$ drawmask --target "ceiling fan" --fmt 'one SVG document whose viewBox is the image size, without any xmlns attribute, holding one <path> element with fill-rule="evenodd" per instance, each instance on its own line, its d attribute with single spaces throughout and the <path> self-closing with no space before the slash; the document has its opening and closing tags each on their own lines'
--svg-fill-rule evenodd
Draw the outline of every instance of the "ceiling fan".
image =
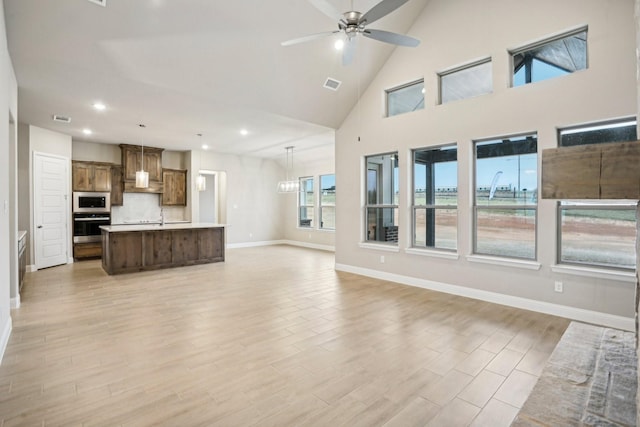
<svg viewBox="0 0 640 427">
<path fill-rule="evenodd" d="M 365 28 L 370 24 L 391 13 L 407 2 L 409 0 L 382 0 L 367 12 L 363 13 L 353 10 L 353 0 L 351 2 L 351 10 L 341 14 L 326 0 L 309 0 L 309 2 L 326 15 L 338 22 L 338 30 L 314 34 L 282 42 L 283 47 L 318 39 L 342 32 L 346 35 L 342 60 L 343 65 L 351 64 L 355 51 L 355 36 L 359 34 L 365 37 L 395 45 L 410 47 L 419 46 L 420 40 L 408 36 L 386 31 Z"/>
</svg>

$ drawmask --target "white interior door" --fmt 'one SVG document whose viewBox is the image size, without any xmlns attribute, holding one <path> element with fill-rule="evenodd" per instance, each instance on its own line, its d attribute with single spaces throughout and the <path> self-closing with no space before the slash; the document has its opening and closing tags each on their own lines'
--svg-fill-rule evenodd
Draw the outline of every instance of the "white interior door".
<svg viewBox="0 0 640 427">
<path fill-rule="evenodd" d="M 67 228 L 69 211 L 68 192 L 68 159 L 41 153 L 34 153 L 34 227 L 35 267 L 39 269 L 67 263 L 68 241 L 68 233 Z"/>
</svg>

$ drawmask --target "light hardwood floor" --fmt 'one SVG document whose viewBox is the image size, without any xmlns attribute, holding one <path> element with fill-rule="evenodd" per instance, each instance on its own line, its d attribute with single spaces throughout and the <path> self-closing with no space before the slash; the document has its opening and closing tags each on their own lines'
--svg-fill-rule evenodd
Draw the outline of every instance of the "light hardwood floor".
<svg viewBox="0 0 640 427">
<path fill-rule="evenodd" d="M 228 250 L 224 263 L 115 276 L 105 275 L 98 261 L 81 262 L 28 274 L 23 290 L 21 309 L 12 311 L 13 330 L 0 370 L 0 415 L 2 426 L 147 425 L 188 426 L 420 426 L 425 425 L 458 426 L 470 425 L 496 427 L 509 425 L 531 390 L 547 359 L 569 322 L 564 319 L 334 271 L 332 253 L 282 246 Z"/>
</svg>

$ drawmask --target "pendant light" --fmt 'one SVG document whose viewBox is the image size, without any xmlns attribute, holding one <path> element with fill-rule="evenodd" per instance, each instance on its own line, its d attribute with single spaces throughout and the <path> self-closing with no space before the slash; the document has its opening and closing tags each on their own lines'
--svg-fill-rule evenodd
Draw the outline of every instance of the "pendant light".
<svg viewBox="0 0 640 427">
<path fill-rule="evenodd" d="M 141 167 L 139 171 L 136 171 L 135 188 L 149 188 L 149 176 L 148 172 L 144 170 L 144 138 L 142 138 L 141 149 Z M 142 130 L 146 127 L 144 124 L 139 124 L 139 126 Z"/>
<path fill-rule="evenodd" d="M 198 171 L 198 175 L 196 179 L 196 190 L 199 191 L 205 191 L 206 189 L 206 178 L 205 176 L 201 174 L 200 169 Z M 196 135 L 201 139 L 202 135 L 203 134 L 199 133 Z M 202 155 L 200 155 L 199 160 L 200 168 L 201 166 L 201 159 Z"/>
<path fill-rule="evenodd" d="M 289 169 L 290 171 L 289 162 L 289 154 L 291 154 L 291 169 L 293 169 L 293 150 L 294 146 L 285 147 L 287 155 L 286 160 L 286 181 L 279 181 L 277 185 L 277 193 L 294 193 L 299 191 L 299 180 L 295 179 L 289 179 Z"/>
</svg>

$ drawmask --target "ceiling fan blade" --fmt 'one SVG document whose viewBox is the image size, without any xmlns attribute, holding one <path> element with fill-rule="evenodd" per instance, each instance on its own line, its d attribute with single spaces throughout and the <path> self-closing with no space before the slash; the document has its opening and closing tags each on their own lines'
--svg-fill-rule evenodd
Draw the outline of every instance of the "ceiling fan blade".
<svg viewBox="0 0 640 427">
<path fill-rule="evenodd" d="M 343 19 L 343 14 L 339 12 L 336 8 L 325 0 L 309 0 L 309 2 L 319 10 L 332 19 L 337 22 Z"/>
<path fill-rule="evenodd" d="M 361 17 L 360 22 L 366 25 L 370 24 L 375 21 L 383 17 L 392 12 L 407 2 L 409 0 L 383 0 L 372 8 Z"/>
<path fill-rule="evenodd" d="M 284 46 L 288 46 L 292 45 L 306 42 L 311 41 L 329 36 L 341 32 L 339 31 L 329 31 L 331 32 L 326 32 L 313 34 L 290 40 L 282 42 L 281 45 Z"/>
<path fill-rule="evenodd" d="M 382 42 L 408 47 L 416 47 L 420 44 L 420 40 L 416 39 L 412 37 L 391 32 L 387 31 L 370 29 L 365 29 L 362 35 L 369 38 L 377 40 Z"/>
<path fill-rule="evenodd" d="M 356 38 L 348 38 L 343 48 L 342 65 L 347 67 L 352 62 L 355 55 L 356 42 Z"/>
</svg>

